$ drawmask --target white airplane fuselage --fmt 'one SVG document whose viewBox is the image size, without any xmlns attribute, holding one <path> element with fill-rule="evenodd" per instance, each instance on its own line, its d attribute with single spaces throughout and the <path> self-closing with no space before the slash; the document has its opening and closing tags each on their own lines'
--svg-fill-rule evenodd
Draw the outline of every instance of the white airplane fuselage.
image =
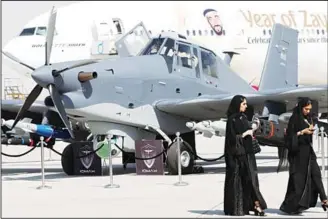
<svg viewBox="0 0 328 219">
<path fill-rule="evenodd" d="M 260 79 L 273 24 L 277 22 L 299 30 L 299 54 L 298 58 L 299 84 L 309 85 L 326 84 L 327 77 L 327 2 L 227 2 L 176 2 L 87 2 L 75 3 L 58 9 L 56 29 L 57 35 L 55 35 L 51 58 L 52 63 L 83 59 L 96 58 L 102 53 L 106 53 L 104 44 L 114 40 L 122 33 L 128 31 L 141 21 L 143 22 L 152 35 L 170 30 L 176 31 L 185 36 L 191 38 L 216 52 L 216 54 L 223 58 L 223 51 L 235 51 L 241 55 L 234 55 L 230 66 L 234 71 L 239 73 L 244 79 L 257 85 Z M 37 17 L 24 26 L 22 36 L 18 36 L 11 40 L 2 50 L 9 52 L 24 62 L 34 67 L 38 67 L 44 64 L 45 54 L 44 49 L 45 35 L 39 27 L 46 27 L 49 16 L 49 11 Z M 145 33 L 134 33 L 138 37 Z M 93 26 L 94 22 L 97 27 L 97 32 Z M 212 29 L 210 25 L 219 25 Z M 118 22 L 119 28 L 112 21 Z M 109 54 L 102 57 L 109 57 Z"/>
</svg>

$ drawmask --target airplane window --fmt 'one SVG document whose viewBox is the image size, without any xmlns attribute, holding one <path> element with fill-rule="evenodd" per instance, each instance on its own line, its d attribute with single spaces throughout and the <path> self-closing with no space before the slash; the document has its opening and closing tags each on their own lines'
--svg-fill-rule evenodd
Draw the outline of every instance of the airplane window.
<svg viewBox="0 0 328 219">
<path fill-rule="evenodd" d="M 272 32 L 270 28 L 269 31 L 269 35 L 272 35 Z"/>
<path fill-rule="evenodd" d="M 325 34 L 325 30 L 323 28 L 322 30 L 322 34 L 324 35 Z"/>
<path fill-rule="evenodd" d="M 201 37 L 202 34 L 201 30 L 199 30 L 199 34 Z"/>
<path fill-rule="evenodd" d="M 196 35 L 196 31 L 194 30 L 192 31 L 194 36 Z"/>
<path fill-rule="evenodd" d="M 162 51 L 160 53 L 164 58 L 166 62 L 169 72 L 170 73 L 172 72 L 173 62 L 174 47 L 175 41 L 172 39 L 168 38 L 164 46 L 163 47 Z"/>
<path fill-rule="evenodd" d="M 23 29 L 23 30 L 20 34 L 19 36 L 27 36 L 34 35 L 35 29 L 37 28 L 34 27 L 32 28 L 27 28 Z"/>
<path fill-rule="evenodd" d="M 210 31 L 212 36 L 214 35 L 214 31 L 212 30 Z"/>
<path fill-rule="evenodd" d="M 189 30 L 186 31 L 187 35 L 188 37 L 190 33 L 190 31 Z"/>
<path fill-rule="evenodd" d="M 317 28 L 317 33 L 319 36 L 320 32 Z"/>
<path fill-rule="evenodd" d="M 218 78 L 217 70 L 216 59 L 215 55 L 213 53 L 205 51 L 201 51 L 202 67 L 203 73 L 208 75 L 209 76 L 213 77 Z"/>
<path fill-rule="evenodd" d="M 179 44 L 178 45 L 177 61 L 177 65 L 179 65 L 188 68 L 192 69 L 191 60 L 191 50 L 189 45 Z"/>
<path fill-rule="evenodd" d="M 266 30 L 264 29 L 263 31 L 263 35 L 266 35 Z"/>
<path fill-rule="evenodd" d="M 47 28 L 45 27 L 38 27 L 36 32 L 36 36 L 37 35 L 45 36 L 47 32 Z"/>
<path fill-rule="evenodd" d="M 196 77 L 199 78 L 200 78 L 200 70 L 199 63 L 198 52 L 196 48 L 193 48 L 193 57 L 192 62 L 193 60 L 193 64 L 195 67 L 196 73 Z"/>
<path fill-rule="evenodd" d="M 150 29 L 149 32 L 150 36 L 152 33 Z"/>
</svg>

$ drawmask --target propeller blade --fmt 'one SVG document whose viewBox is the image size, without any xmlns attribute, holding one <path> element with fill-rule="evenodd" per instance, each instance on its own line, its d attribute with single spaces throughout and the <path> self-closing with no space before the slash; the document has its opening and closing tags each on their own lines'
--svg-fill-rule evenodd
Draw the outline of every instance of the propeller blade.
<svg viewBox="0 0 328 219">
<path fill-rule="evenodd" d="M 56 11 L 55 7 L 53 7 L 49 18 L 47 30 L 46 43 L 46 47 L 45 45 L 46 50 L 46 54 L 45 52 L 46 57 L 45 61 L 45 65 L 49 65 L 50 61 L 51 52 L 53 43 L 54 34 L 56 22 L 57 11 Z"/>
<path fill-rule="evenodd" d="M 65 109 L 61 101 L 61 99 L 58 92 L 56 88 L 53 84 L 50 84 L 49 87 L 49 92 L 52 99 L 55 107 L 56 107 L 58 113 L 69 132 L 72 139 L 73 138 L 74 140 L 74 135 L 69 123 Z"/>
<path fill-rule="evenodd" d="M 97 61 L 95 60 L 85 60 L 83 61 L 82 61 L 71 66 L 60 70 L 58 71 L 53 72 L 53 76 L 57 76 L 63 72 L 74 68 L 80 67 L 85 65 L 94 64 L 92 63 L 97 63 Z"/>
<path fill-rule="evenodd" d="M 12 129 L 13 129 L 19 120 L 23 117 L 26 112 L 37 98 L 40 94 L 43 88 L 37 84 L 33 89 L 26 99 L 23 105 L 20 109 L 11 128 Z"/>
<path fill-rule="evenodd" d="M 28 68 L 33 71 L 36 69 L 26 64 L 20 60 L 16 57 L 11 54 L 12 53 L 2 51 L 3 54 L 10 59 Z"/>
</svg>

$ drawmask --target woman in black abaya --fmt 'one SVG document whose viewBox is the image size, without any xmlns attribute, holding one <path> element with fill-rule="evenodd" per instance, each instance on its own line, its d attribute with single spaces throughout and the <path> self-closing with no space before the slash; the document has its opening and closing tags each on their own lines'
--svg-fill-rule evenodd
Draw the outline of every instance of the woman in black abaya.
<svg viewBox="0 0 328 219">
<path fill-rule="evenodd" d="M 289 178 L 287 190 L 284 200 L 280 208 L 281 211 L 290 214 L 298 214 L 305 210 L 316 206 L 319 193 L 322 202 L 322 206 L 325 211 L 328 206 L 328 203 L 321 177 L 321 173 L 317 162 L 315 153 L 312 147 L 313 121 L 310 112 L 312 108 L 311 100 L 308 98 L 302 98 L 294 109 L 291 118 L 290 118 L 286 132 L 286 148 L 284 154 L 288 156 L 281 157 L 278 170 L 285 164 L 289 164 Z"/>
<path fill-rule="evenodd" d="M 246 97 L 239 95 L 235 95 L 231 101 L 227 114 L 228 118 L 226 127 L 225 150 L 226 175 L 225 179 L 224 198 L 224 211 L 226 215 L 234 215 L 239 216 L 248 215 L 250 211 L 254 211 L 256 215 L 264 216 L 264 211 L 262 210 L 268 208 L 259 190 L 259 183 L 257 173 L 257 168 L 255 156 L 252 145 L 252 138 L 253 132 L 252 127 L 247 119 L 246 115 L 244 113 L 247 107 Z M 257 128 L 259 123 L 258 121 Z"/>
</svg>

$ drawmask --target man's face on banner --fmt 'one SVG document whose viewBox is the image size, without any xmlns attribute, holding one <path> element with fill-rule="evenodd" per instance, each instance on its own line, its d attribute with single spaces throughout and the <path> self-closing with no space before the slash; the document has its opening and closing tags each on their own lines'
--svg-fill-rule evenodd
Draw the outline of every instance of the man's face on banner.
<svg viewBox="0 0 328 219">
<path fill-rule="evenodd" d="M 208 22 L 217 35 L 222 35 L 223 31 L 223 28 L 222 23 L 218 14 L 216 11 L 211 11 L 205 14 L 206 17 Z"/>
</svg>

